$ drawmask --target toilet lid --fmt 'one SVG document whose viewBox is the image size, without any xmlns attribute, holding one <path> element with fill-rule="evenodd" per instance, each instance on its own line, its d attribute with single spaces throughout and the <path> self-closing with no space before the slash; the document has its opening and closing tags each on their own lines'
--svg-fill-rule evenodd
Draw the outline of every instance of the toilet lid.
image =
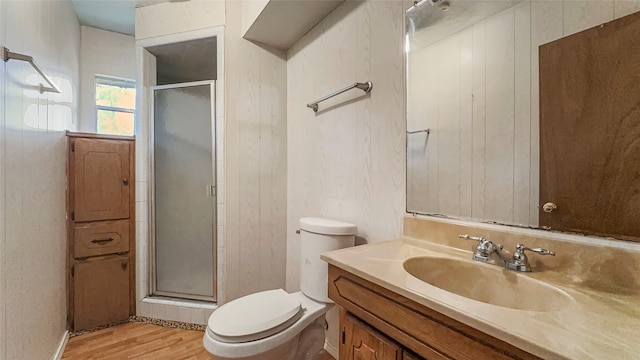
<svg viewBox="0 0 640 360">
<path fill-rule="evenodd" d="M 218 340 L 226 342 L 243 342 L 255 340 L 273 335 L 294 323 L 302 314 L 303 310 L 299 301 L 281 289 L 275 289 L 252 294 L 235 300 L 221 306 L 210 317 L 208 323 L 208 329 Z"/>
</svg>

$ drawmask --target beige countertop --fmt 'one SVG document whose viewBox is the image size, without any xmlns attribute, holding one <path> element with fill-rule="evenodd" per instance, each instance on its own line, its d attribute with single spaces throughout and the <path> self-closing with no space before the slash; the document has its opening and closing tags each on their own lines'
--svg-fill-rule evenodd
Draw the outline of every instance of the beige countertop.
<svg viewBox="0 0 640 360">
<path fill-rule="evenodd" d="M 570 298 L 569 303 L 558 311 L 533 311 L 519 310 L 487 304 L 450 293 L 420 280 L 407 273 L 403 267 L 403 262 L 409 258 L 423 256 L 446 257 L 471 261 L 472 252 L 421 240 L 404 237 L 399 239 L 328 252 L 322 255 L 322 259 L 329 263 L 383 287 L 542 358 L 553 359 L 640 359 L 640 295 L 635 291 L 611 291 L 585 286 L 572 275 L 567 276 L 550 270 L 516 274 L 544 281 L 565 292 Z M 513 276 L 513 271 L 505 269 L 505 276 Z M 495 266 L 475 262 L 480 266 Z"/>
</svg>

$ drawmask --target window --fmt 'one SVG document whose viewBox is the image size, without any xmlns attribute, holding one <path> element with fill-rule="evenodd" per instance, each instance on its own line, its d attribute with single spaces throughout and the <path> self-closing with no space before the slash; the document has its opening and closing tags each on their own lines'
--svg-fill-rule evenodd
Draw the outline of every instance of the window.
<svg viewBox="0 0 640 360">
<path fill-rule="evenodd" d="M 134 135 L 135 101 L 136 90 L 134 81 L 124 79 L 96 76 L 96 96 L 97 118 L 97 132 L 101 134 L 130 135 Z"/>
</svg>

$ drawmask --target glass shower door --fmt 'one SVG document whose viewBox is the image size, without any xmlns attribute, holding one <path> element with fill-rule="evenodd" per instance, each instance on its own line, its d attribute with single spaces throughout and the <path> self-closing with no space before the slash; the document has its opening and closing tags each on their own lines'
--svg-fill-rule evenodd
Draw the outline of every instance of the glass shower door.
<svg viewBox="0 0 640 360">
<path fill-rule="evenodd" d="M 215 181 L 215 165 L 214 81 L 154 86 L 153 145 L 153 202 L 154 206 L 153 247 L 155 282 L 152 290 L 155 295 L 215 301 Z"/>
</svg>

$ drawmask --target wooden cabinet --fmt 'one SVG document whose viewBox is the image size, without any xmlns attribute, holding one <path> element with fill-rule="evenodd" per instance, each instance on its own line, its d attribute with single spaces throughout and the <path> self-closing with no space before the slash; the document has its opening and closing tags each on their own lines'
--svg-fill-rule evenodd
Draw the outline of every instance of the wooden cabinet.
<svg viewBox="0 0 640 360">
<path fill-rule="evenodd" d="M 80 133 L 68 133 L 67 229 L 68 233 L 68 326 L 71 331 L 78 331 L 101 325 L 123 321 L 135 313 L 135 215 L 134 138 Z"/>
<path fill-rule="evenodd" d="M 413 354 L 408 351 L 404 351 L 403 354 L 403 360 L 420 360 L 421 358 L 416 355 Z"/>
<path fill-rule="evenodd" d="M 129 218 L 130 203 L 129 205 L 130 188 L 136 185 L 130 182 L 130 161 L 129 157 L 130 147 L 129 141 L 117 140 L 75 138 L 71 142 L 71 155 L 74 161 L 74 202 L 73 206 L 74 220 L 78 222 Z"/>
<path fill-rule="evenodd" d="M 345 332 L 341 339 L 340 352 L 340 360 L 349 359 L 368 359 L 377 352 L 377 359 L 383 358 L 412 360 L 423 359 L 505 360 L 510 359 L 540 359 L 535 356 L 493 337 L 450 318 L 431 309 L 337 267 L 329 265 L 329 297 L 340 307 L 341 315 L 340 329 Z M 350 349 L 358 347 L 362 343 L 362 347 L 356 352 Z"/>
<path fill-rule="evenodd" d="M 73 234 L 74 240 L 73 244 L 74 250 L 74 256 L 78 258 L 113 254 L 129 252 L 130 243 L 129 235 L 130 231 L 128 218 L 123 220 L 75 223 Z"/>
<path fill-rule="evenodd" d="M 359 320 L 341 308 L 340 315 L 341 341 L 339 347 L 339 356 L 340 360 L 403 360 L 402 348 L 394 342 L 371 327 Z"/>
<path fill-rule="evenodd" d="M 74 324 L 76 329 L 85 329 L 129 318 L 129 260 L 126 255 L 108 259 L 92 259 L 76 262 L 74 268 Z"/>
</svg>

